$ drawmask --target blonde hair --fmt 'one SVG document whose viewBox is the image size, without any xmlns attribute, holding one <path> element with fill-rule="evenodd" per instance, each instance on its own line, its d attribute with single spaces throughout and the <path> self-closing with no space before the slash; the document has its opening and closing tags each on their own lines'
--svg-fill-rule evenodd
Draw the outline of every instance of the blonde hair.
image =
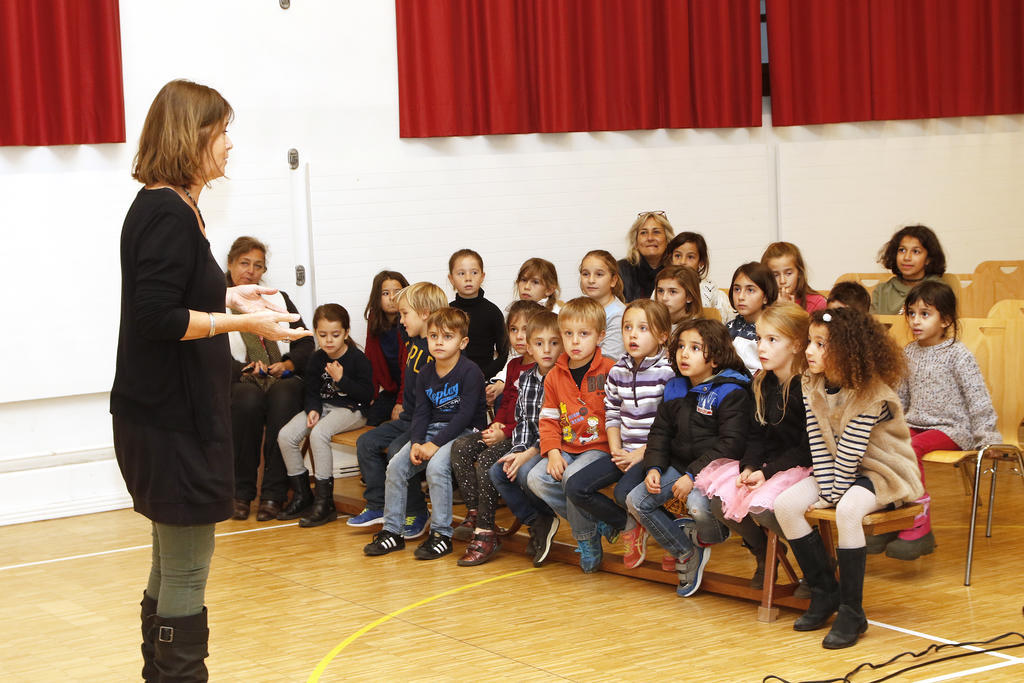
<svg viewBox="0 0 1024 683">
<path fill-rule="evenodd" d="M 140 136 L 138 149 L 133 160 L 131 176 L 145 185 L 164 184 L 179 187 L 201 182 L 208 184 L 211 179 L 200 177 L 204 161 L 210 158 L 210 142 L 234 116 L 233 108 L 215 89 L 186 80 L 173 80 L 162 87 L 149 108 Z"/>
<path fill-rule="evenodd" d="M 666 280 L 674 280 L 681 286 L 690 300 L 684 307 L 685 319 L 702 317 L 704 310 L 700 289 L 700 274 L 690 266 L 666 266 L 657 274 L 655 282 L 655 290 L 657 290 L 657 283 Z"/>
<path fill-rule="evenodd" d="M 777 302 L 763 310 L 757 324 L 769 325 L 793 342 L 795 352 L 791 367 L 792 375 L 799 375 L 807 369 L 805 350 L 808 344 L 808 334 L 811 316 L 800 306 L 791 302 Z M 766 425 L 764 399 L 761 388 L 767 372 L 760 372 L 753 378 L 752 389 L 755 400 L 755 418 L 760 425 Z M 782 387 L 782 395 L 783 419 L 788 401 L 790 382 L 786 382 Z"/>
<path fill-rule="evenodd" d="M 572 299 L 563 306 L 558 314 L 559 325 L 572 321 L 579 321 L 593 325 L 598 332 L 604 332 L 606 328 L 606 314 L 604 308 L 597 301 L 585 296 Z"/>
<path fill-rule="evenodd" d="M 623 282 L 619 271 L 618 264 L 613 255 L 606 250 L 591 250 L 585 254 L 580 264 L 580 271 L 582 271 L 583 265 L 587 258 L 593 257 L 601 260 L 608 269 L 613 277 L 612 289 L 612 293 L 614 297 L 625 303 Z"/>
<path fill-rule="evenodd" d="M 447 297 L 442 289 L 433 283 L 427 282 L 418 282 L 401 289 L 395 296 L 396 305 L 405 298 L 409 307 L 420 314 L 433 312 L 448 305 Z"/>
<path fill-rule="evenodd" d="M 667 339 L 671 336 L 672 330 L 671 316 L 667 308 L 663 303 L 650 299 L 637 299 L 628 304 L 623 313 L 622 319 L 625 320 L 625 315 L 631 310 L 639 310 L 643 312 L 652 333 L 656 336 L 663 336 Z M 664 349 L 664 343 L 660 345 Z"/>
<path fill-rule="evenodd" d="M 520 280 L 533 277 L 540 279 L 545 285 L 553 290 L 552 294 L 546 298 L 543 305 L 548 311 L 552 310 L 560 295 L 560 290 L 556 268 L 551 262 L 541 258 L 534 257 L 526 260 L 519 269 L 514 285 L 514 295 L 518 297 L 518 284 Z"/>
<path fill-rule="evenodd" d="M 627 261 L 632 265 L 637 265 L 641 258 L 638 250 L 636 244 L 639 231 L 646 222 L 648 218 L 653 218 L 656 224 L 664 231 L 666 239 L 666 243 L 670 242 L 674 236 L 674 230 L 665 213 L 650 211 L 648 212 L 640 212 L 627 233 Z"/>
</svg>

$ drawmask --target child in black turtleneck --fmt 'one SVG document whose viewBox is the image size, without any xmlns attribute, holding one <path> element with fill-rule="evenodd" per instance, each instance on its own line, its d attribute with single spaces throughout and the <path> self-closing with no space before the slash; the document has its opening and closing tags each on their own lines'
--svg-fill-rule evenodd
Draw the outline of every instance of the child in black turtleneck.
<svg viewBox="0 0 1024 683">
<path fill-rule="evenodd" d="M 469 314 L 469 342 L 464 352 L 467 357 L 479 366 L 487 381 L 498 375 L 505 365 L 508 353 L 508 338 L 502 313 L 496 305 L 485 298 L 481 286 L 485 276 L 482 258 L 477 252 L 469 249 L 457 250 L 450 258 L 448 279 L 457 294 L 450 305 Z"/>
</svg>

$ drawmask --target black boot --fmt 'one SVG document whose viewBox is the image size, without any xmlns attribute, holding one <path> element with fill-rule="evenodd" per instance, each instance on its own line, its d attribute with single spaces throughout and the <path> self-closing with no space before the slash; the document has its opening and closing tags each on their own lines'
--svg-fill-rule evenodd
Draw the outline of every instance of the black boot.
<svg viewBox="0 0 1024 683">
<path fill-rule="evenodd" d="M 790 545 L 812 593 L 809 609 L 794 622 L 794 630 L 801 631 L 815 630 L 824 626 L 839 606 L 839 587 L 832 572 L 823 542 L 816 529 L 812 529 L 811 533 L 803 537 L 790 540 Z"/>
<path fill-rule="evenodd" d="M 203 683 L 208 681 L 208 672 L 204 661 L 208 654 L 208 645 L 207 611 L 205 606 L 201 613 L 184 617 L 170 618 L 155 616 L 154 642 L 155 648 L 155 665 L 158 672 L 158 681 L 180 683 Z"/>
<path fill-rule="evenodd" d="M 308 516 L 301 517 L 299 527 L 315 527 L 336 520 L 337 514 L 333 498 L 333 478 L 323 479 L 316 478 L 315 499 Z"/>
<path fill-rule="evenodd" d="M 157 606 L 157 601 L 144 592 L 143 598 L 140 604 L 141 608 L 141 627 L 142 639 L 141 650 L 143 657 L 142 677 L 144 681 L 157 681 L 157 671 L 154 664 L 155 650 L 154 644 L 155 634 L 155 621 Z"/>
<path fill-rule="evenodd" d="M 824 639 L 822 645 L 828 649 L 839 649 L 849 647 L 855 644 L 861 634 L 867 630 L 867 621 L 862 606 L 862 599 L 866 560 L 866 547 L 850 549 L 837 549 L 837 555 L 839 570 L 840 604 L 837 616 L 830 631 Z"/>
<path fill-rule="evenodd" d="M 293 496 L 290 503 L 277 515 L 277 520 L 289 520 L 298 518 L 306 514 L 313 503 L 313 495 L 310 487 L 309 472 L 304 470 L 301 474 L 288 477 L 290 486 L 293 492 Z"/>
</svg>

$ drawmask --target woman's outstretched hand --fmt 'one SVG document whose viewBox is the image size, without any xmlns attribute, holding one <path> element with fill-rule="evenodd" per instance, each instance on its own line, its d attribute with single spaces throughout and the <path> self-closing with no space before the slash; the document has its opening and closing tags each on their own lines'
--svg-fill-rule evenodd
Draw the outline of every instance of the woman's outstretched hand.
<svg viewBox="0 0 1024 683">
<path fill-rule="evenodd" d="M 251 285 L 240 285 L 227 288 L 225 302 L 227 307 L 245 313 L 252 313 L 264 310 L 275 311 L 279 313 L 287 313 L 287 310 L 281 308 L 275 304 L 263 298 L 263 295 L 269 295 L 277 293 L 277 289 L 253 284 Z"/>
<path fill-rule="evenodd" d="M 299 315 L 285 312 L 281 313 L 270 310 L 264 310 L 246 314 L 246 330 L 266 339 L 277 341 L 293 341 L 313 334 L 310 330 L 303 328 L 294 328 L 282 325 L 278 323 L 292 323 L 299 319 Z"/>
</svg>

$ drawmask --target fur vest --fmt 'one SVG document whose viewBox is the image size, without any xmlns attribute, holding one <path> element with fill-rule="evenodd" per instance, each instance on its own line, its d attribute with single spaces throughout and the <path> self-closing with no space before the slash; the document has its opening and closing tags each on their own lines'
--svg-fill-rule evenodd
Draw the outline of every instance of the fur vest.
<svg viewBox="0 0 1024 683">
<path fill-rule="evenodd" d="M 824 375 L 805 373 L 803 379 L 803 391 L 811 410 L 817 419 L 824 439 L 830 451 L 835 454 L 838 440 L 851 420 L 861 414 L 875 411 L 881 402 L 886 402 L 893 418 L 877 424 L 872 428 L 867 447 L 857 472 L 869 478 L 874 486 L 877 500 L 880 505 L 894 504 L 898 506 L 917 500 L 925 493 L 916 456 L 911 445 L 911 437 L 898 396 L 895 391 L 883 383 L 878 382 L 855 395 L 850 390 L 842 389 L 848 399 L 834 410 L 830 409 L 826 396 Z"/>
</svg>

